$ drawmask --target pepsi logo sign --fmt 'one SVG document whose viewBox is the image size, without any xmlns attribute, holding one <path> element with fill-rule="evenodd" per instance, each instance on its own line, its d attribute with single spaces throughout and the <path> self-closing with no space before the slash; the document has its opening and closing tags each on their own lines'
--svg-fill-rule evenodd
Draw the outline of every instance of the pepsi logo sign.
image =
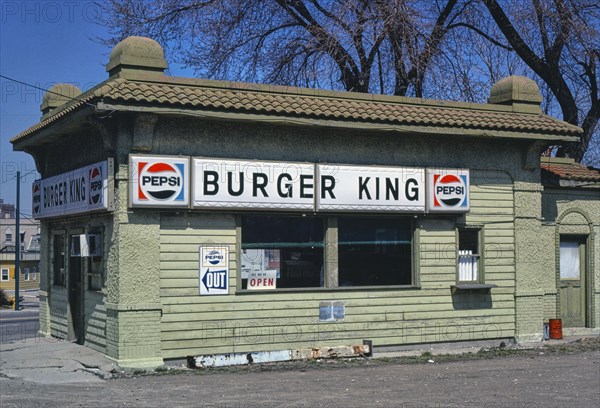
<svg viewBox="0 0 600 408">
<path fill-rule="evenodd" d="M 138 180 L 139 188 L 139 199 L 146 200 L 150 198 L 157 200 L 167 200 L 176 199 L 182 193 L 183 187 L 183 169 L 176 164 L 162 163 L 149 163 L 141 162 L 137 164 L 139 176 Z"/>
<path fill-rule="evenodd" d="M 189 201 L 188 182 L 189 158 L 185 158 L 169 156 L 144 156 L 130 155 L 130 162 L 131 179 L 130 188 L 130 202 L 131 206 L 172 206 L 187 207 Z"/>
<path fill-rule="evenodd" d="M 205 261 L 212 265 L 217 265 L 224 260 L 224 256 L 220 251 L 216 250 L 212 250 L 205 254 Z"/>
<path fill-rule="evenodd" d="M 102 203 L 103 184 L 102 173 L 102 168 L 98 166 L 99 167 L 93 167 L 89 172 L 90 193 L 89 196 L 89 204 L 93 204 L 91 205 Z"/>
<path fill-rule="evenodd" d="M 33 183 L 32 190 L 32 209 L 33 215 L 36 215 L 40 213 L 41 207 L 41 192 L 40 183 L 41 182 L 37 181 Z"/>
<path fill-rule="evenodd" d="M 428 211 L 433 212 L 465 212 L 469 210 L 469 174 L 468 170 L 440 170 L 434 171 L 428 169 Z"/>
<path fill-rule="evenodd" d="M 466 180 L 464 180 L 459 176 L 451 174 L 441 176 L 437 174 L 434 178 L 434 205 L 438 206 L 442 204 L 451 207 L 458 206 L 466 199 Z"/>
</svg>

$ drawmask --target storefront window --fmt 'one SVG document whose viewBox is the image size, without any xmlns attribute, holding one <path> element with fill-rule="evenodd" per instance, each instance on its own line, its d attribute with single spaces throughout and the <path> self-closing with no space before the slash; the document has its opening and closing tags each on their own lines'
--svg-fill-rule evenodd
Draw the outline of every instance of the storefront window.
<svg viewBox="0 0 600 408">
<path fill-rule="evenodd" d="M 324 277 L 323 262 L 324 234 L 324 218 L 309 216 L 301 217 L 264 215 L 266 216 L 243 216 L 242 221 L 242 254 L 241 265 L 242 289 L 265 289 L 288 288 L 319 287 L 323 286 Z"/>
<path fill-rule="evenodd" d="M 64 235 L 60 235 L 56 234 L 58 235 L 54 235 L 53 250 L 53 279 L 54 285 L 62 286 L 66 286 L 65 271 L 65 239 Z"/>
<path fill-rule="evenodd" d="M 412 226 L 411 221 L 405 218 L 371 217 L 339 217 L 338 222 L 339 286 L 369 286 L 412 285 Z"/>
</svg>

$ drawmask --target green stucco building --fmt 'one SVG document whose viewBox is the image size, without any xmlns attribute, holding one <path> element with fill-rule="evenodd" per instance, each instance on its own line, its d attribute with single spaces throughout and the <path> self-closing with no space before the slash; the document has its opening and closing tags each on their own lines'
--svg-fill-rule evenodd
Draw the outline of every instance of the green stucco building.
<svg viewBox="0 0 600 408">
<path fill-rule="evenodd" d="M 15 149 L 31 153 L 43 178 L 33 184 L 33 212 L 42 224 L 40 333 L 77 341 L 102 352 L 127 368 L 160 366 L 166 360 L 191 356 L 285 350 L 359 344 L 367 338 L 377 347 L 406 344 L 508 338 L 522 342 L 542 340 L 544 322 L 562 317 L 566 331 L 598 334 L 600 315 L 599 179 L 593 178 L 584 183 L 560 183 L 569 178 L 540 160 L 540 154 L 551 145 L 577 141 L 581 129 L 541 113 L 539 88 L 525 77 L 507 77 L 493 86 L 488 105 L 171 77 L 164 75 L 166 64 L 161 46 L 151 39 L 130 36 L 113 48 L 107 68 L 109 79 L 84 93 L 72 85 L 56 85 L 43 101 L 41 122 L 11 139 Z M 542 170 L 547 172 L 548 182 L 542 185 Z M 568 258 L 561 273 L 561 254 Z"/>
</svg>

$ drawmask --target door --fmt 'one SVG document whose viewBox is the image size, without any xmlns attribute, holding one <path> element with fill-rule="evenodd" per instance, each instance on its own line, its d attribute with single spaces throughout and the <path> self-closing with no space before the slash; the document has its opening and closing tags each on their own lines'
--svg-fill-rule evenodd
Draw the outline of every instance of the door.
<svg viewBox="0 0 600 408">
<path fill-rule="evenodd" d="M 568 327 L 585 327 L 586 323 L 586 257 L 585 238 L 571 237 L 561 237 L 560 246 L 560 309 L 563 326 Z"/>
<path fill-rule="evenodd" d="M 83 312 L 82 263 L 82 259 L 77 248 L 72 247 L 70 251 L 71 255 L 69 258 L 69 282 L 68 286 L 69 300 L 69 305 L 72 325 L 71 340 L 76 340 L 78 344 L 83 344 L 83 319 L 84 315 Z M 70 242 L 73 247 L 74 240 L 73 238 L 78 236 L 72 236 Z"/>
</svg>

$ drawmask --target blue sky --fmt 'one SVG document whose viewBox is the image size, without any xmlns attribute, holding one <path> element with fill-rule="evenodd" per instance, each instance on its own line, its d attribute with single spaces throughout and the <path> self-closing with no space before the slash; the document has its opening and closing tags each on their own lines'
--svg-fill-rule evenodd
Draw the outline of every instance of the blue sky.
<svg viewBox="0 0 600 408">
<path fill-rule="evenodd" d="M 108 76 L 104 69 L 110 50 L 93 40 L 105 32 L 104 28 L 94 23 L 98 10 L 91 1 L 1 1 L 0 6 L 0 74 L 46 89 L 58 82 L 70 82 L 86 90 Z M 14 177 L 18 168 L 24 174 L 35 170 L 34 162 L 28 154 L 13 151 L 9 139 L 39 121 L 41 114 L 39 109 L 44 92 L 31 87 L 11 82 L 1 78 L 0 135 L 0 196 L 7 202 L 15 202 L 16 188 Z M 24 178 L 21 190 L 22 213 L 31 214 L 30 184 L 38 175 L 34 172 Z"/>
<path fill-rule="evenodd" d="M 100 44 L 96 39 L 107 35 L 106 29 L 96 23 L 101 10 L 91 1 L 22 1 L 0 0 L 0 73 L 5 76 L 46 89 L 58 82 L 74 83 L 85 91 L 108 77 L 105 68 L 111 49 Z M 31 214 L 31 202 L 30 187 L 33 180 L 38 177 L 33 160 L 27 153 L 13 152 L 9 139 L 39 121 L 41 114 L 39 109 L 44 92 L 31 87 L 11 82 L 2 78 L 0 84 L 1 89 L 0 104 L 0 198 L 14 204 L 16 195 L 15 174 L 18 169 L 23 174 L 30 173 L 24 178 L 21 190 L 22 213 Z M 171 74 L 184 75 L 192 74 L 171 66 Z"/>
</svg>

